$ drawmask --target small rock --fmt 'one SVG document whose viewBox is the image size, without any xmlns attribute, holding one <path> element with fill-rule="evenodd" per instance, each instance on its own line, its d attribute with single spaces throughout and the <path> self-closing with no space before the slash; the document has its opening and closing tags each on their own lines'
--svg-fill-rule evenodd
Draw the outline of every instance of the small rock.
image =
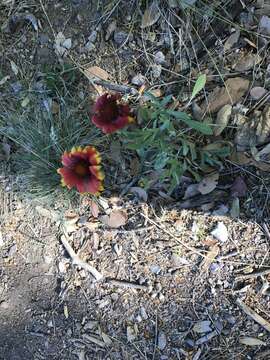
<svg viewBox="0 0 270 360">
<path fill-rule="evenodd" d="M 159 293 L 158 297 L 161 302 L 163 302 L 165 300 L 165 296 L 161 293 Z"/>
<path fill-rule="evenodd" d="M 0 304 L 0 308 L 3 309 L 8 309 L 9 308 L 9 304 L 8 301 L 2 301 Z"/>
<path fill-rule="evenodd" d="M 40 45 L 46 45 L 49 41 L 49 36 L 47 34 L 41 33 L 40 32 L 38 39 Z"/>
<path fill-rule="evenodd" d="M 250 95 L 253 100 L 258 100 L 263 96 L 266 94 L 267 90 L 265 88 L 261 87 L 257 86 L 259 87 L 253 87 L 250 91 Z"/>
<path fill-rule="evenodd" d="M 262 34 L 266 35 L 270 35 L 270 19 L 269 17 L 264 15 L 265 16 L 262 16 L 259 22 L 259 32 Z"/>
<path fill-rule="evenodd" d="M 50 328 L 54 327 L 53 326 L 53 322 L 54 321 L 50 320 L 47 322 L 47 326 Z"/>
<path fill-rule="evenodd" d="M 85 323 L 83 329 L 85 330 L 83 331 L 88 331 L 88 330 L 92 331 L 96 329 L 97 329 L 98 325 L 99 325 L 98 321 L 92 320 L 89 321 Z"/>
<path fill-rule="evenodd" d="M 63 274 L 66 273 L 66 264 L 64 262 L 60 261 L 58 265 L 59 272 Z"/>
<path fill-rule="evenodd" d="M 152 68 L 152 76 L 155 78 L 159 78 L 161 74 L 162 69 L 161 65 L 153 65 Z"/>
<path fill-rule="evenodd" d="M 229 324 L 234 325 L 236 322 L 237 321 L 235 317 L 231 315 L 226 315 L 225 318 Z"/>
<path fill-rule="evenodd" d="M 163 331 L 159 331 L 158 336 L 158 347 L 161 351 L 164 350 L 167 344 L 167 339 L 165 333 Z"/>
<path fill-rule="evenodd" d="M 235 65 L 235 66 L 234 70 L 237 71 L 241 72 L 243 71 L 247 71 L 251 69 L 256 65 L 261 62 L 262 58 L 259 55 L 251 53 L 248 53 L 248 54 L 240 58 Z"/>
<path fill-rule="evenodd" d="M 218 224 L 215 229 L 211 232 L 211 235 L 219 241 L 222 242 L 226 242 L 228 239 L 228 232 L 227 228 L 224 224 L 223 222 L 218 222 Z"/>
<path fill-rule="evenodd" d="M 114 41 L 115 43 L 120 46 L 124 44 L 126 41 L 128 37 L 128 34 L 126 32 L 122 31 L 117 31 L 115 32 L 114 33 L 114 37 L 113 35 Z"/>
<path fill-rule="evenodd" d="M 7 256 L 7 257 L 11 257 L 16 253 L 17 249 L 17 245 L 15 244 L 14 244 L 8 249 Z"/>
<path fill-rule="evenodd" d="M 215 216 L 223 216 L 227 214 L 229 210 L 227 206 L 223 204 L 221 205 L 220 205 L 217 209 L 213 211 L 212 215 Z"/>
<path fill-rule="evenodd" d="M 140 313 L 143 319 L 146 320 L 148 319 L 148 316 L 144 307 L 141 307 L 140 309 Z"/>
<path fill-rule="evenodd" d="M 128 342 L 131 342 L 135 340 L 137 336 L 136 337 L 136 332 L 134 328 L 130 326 L 127 326 L 127 338 Z"/>
<path fill-rule="evenodd" d="M 122 248 L 123 250 L 122 245 L 119 244 L 115 244 L 114 243 L 113 248 L 115 252 L 118 257 L 122 254 Z"/>
<path fill-rule="evenodd" d="M 141 86 L 145 83 L 146 79 L 145 78 L 142 74 L 137 74 L 139 75 L 136 75 L 132 78 L 131 83 L 137 86 Z"/>
<path fill-rule="evenodd" d="M 164 56 L 163 52 L 159 51 L 154 55 L 154 60 L 156 64 L 161 65 L 165 63 L 166 62 L 165 58 L 165 54 Z"/>
<path fill-rule="evenodd" d="M 158 275 L 161 271 L 161 270 L 160 266 L 156 265 L 151 265 L 150 267 L 150 271 L 155 274 Z"/>
<path fill-rule="evenodd" d="M 214 273 L 218 271 L 219 269 L 220 271 L 221 266 L 220 268 L 220 264 L 216 263 L 212 263 L 210 266 L 210 268 L 209 268 L 212 273 Z"/>
<path fill-rule="evenodd" d="M 173 253 L 171 257 L 171 262 L 173 267 L 179 267 L 185 265 L 189 265 L 189 261 L 186 259 L 174 253 Z"/>
</svg>

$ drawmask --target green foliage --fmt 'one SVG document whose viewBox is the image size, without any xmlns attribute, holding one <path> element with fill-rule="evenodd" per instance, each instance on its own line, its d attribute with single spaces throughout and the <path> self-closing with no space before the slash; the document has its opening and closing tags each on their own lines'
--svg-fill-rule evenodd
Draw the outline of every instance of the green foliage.
<svg viewBox="0 0 270 360">
<path fill-rule="evenodd" d="M 201 74 L 196 81 L 194 86 L 193 89 L 190 101 L 195 98 L 196 95 L 205 87 L 206 81 L 206 76 L 205 74 Z"/>
<path fill-rule="evenodd" d="M 14 170 L 23 184 L 24 190 L 35 195 L 44 196 L 54 192 L 58 188 L 60 188 L 60 177 L 56 171 L 61 166 L 61 156 L 65 150 L 70 150 L 73 146 L 95 144 L 102 139 L 98 134 L 98 130 L 90 124 L 89 117 L 80 111 L 69 112 L 67 104 L 63 102 L 60 106 L 59 114 L 52 114 L 47 108 L 49 103 L 44 107 L 39 103 L 34 104 L 34 107 L 21 113 L 7 113 L 3 115 L 5 118 L 5 126 L 0 127 L 0 133 L 11 140 L 14 143 L 12 159 Z"/>
<path fill-rule="evenodd" d="M 142 124 L 142 128 L 123 132 L 123 141 L 126 147 L 137 152 L 145 166 L 153 170 L 160 171 L 160 177 L 162 181 L 168 178 L 170 185 L 169 191 L 172 191 L 179 183 L 181 176 L 187 171 L 198 180 L 202 172 L 207 166 L 216 167 L 220 167 L 224 158 L 230 154 L 230 146 L 226 143 L 215 143 L 208 145 L 205 144 L 210 140 L 209 136 L 213 134 L 212 130 L 210 125 L 194 120 L 186 113 L 169 109 L 168 106 L 172 100 L 172 96 L 167 96 L 161 100 L 158 100 L 150 94 L 146 94 L 151 98 L 149 102 L 138 110 L 138 117 Z"/>
<path fill-rule="evenodd" d="M 64 97 L 67 95 L 72 95 L 73 92 L 77 94 L 77 85 L 81 77 L 81 74 L 77 68 L 70 64 L 64 63 L 66 64 L 58 64 L 54 66 L 44 66 L 43 73 L 44 71 L 44 78 L 46 86 L 51 95 Z"/>
</svg>

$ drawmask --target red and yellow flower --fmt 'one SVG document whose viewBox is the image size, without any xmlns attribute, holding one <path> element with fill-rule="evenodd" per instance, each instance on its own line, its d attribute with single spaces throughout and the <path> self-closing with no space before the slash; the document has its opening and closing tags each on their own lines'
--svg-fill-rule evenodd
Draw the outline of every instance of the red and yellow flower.
<svg viewBox="0 0 270 360">
<path fill-rule="evenodd" d="M 101 157 L 99 153 L 94 146 L 87 146 L 85 147 L 73 147 L 70 152 L 65 151 L 62 157 L 62 161 L 63 167 L 57 170 L 58 174 L 62 176 L 61 181 L 62 186 L 66 186 L 70 189 L 75 187 L 79 193 L 88 193 L 98 195 L 104 190 L 102 183 L 104 178 L 104 174 L 102 170 L 100 165 L 101 161 Z"/>
<path fill-rule="evenodd" d="M 130 109 L 128 105 L 120 102 L 121 97 L 120 94 L 113 94 L 105 93 L 97 99 L 96 103 L 94 106 L 94 114 L 92 118 L 92 122 L 105 133 L 112 133 L 120 129 L 133 122 L 134 122 L 134 118 L 131 115 Z"/>
</svg>

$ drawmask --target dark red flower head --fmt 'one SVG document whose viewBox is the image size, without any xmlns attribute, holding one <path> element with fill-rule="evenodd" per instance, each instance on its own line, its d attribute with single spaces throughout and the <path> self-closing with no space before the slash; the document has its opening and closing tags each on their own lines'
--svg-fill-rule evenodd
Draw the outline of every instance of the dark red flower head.
<svg viewBox="0 0 270 360">
<path fill-rule="evenodd" d="M 81 193 L 88 193 L 98 195 L 104 190 L 102 183 L 104 176 L 100 166 L 101 158 L 99 153 L 94 147 L 90 146 L 83 147 L 73 147 L 70 152 L 65 152 L 62 156 L 62 161 L 63 167 L 58 169 L 57 172 L 62 176 L 61 182 L 62 186 L 66 186 L 70 189 L 74 187 Z"/>
<path fill-rule="evenodd" d="M 97 99 L 96 103 L 94 107 L 94 111 L 95 113 L 92 118 L 92 122 L 105 133 L 111 133 L 116 131 L 124 127 L 130 123 L 134 122 L 134 118 L 130 115 L 130 109 L 128 105 L 120 103 L 121 98 L 120 94 L 113 94 L 105 93 Z"/>
</svg>

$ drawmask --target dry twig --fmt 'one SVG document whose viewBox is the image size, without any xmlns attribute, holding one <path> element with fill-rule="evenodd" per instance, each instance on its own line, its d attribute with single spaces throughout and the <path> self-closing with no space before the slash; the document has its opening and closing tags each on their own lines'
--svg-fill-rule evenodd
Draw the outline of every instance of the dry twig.
<svg viewBox="0 0 270 360">
<path fill-rule="evenodd" d="M 80 259 L 80 258 L 75 252 L 72 248 L 68 241 L 68 236 L 64 228 L 63 230 L 62 228 L 63 234 L 60 238 L 61 242 L 68 253 L 72 260 L 73 265 L 79 266 L 88 272 L 89 272 L 94 276 L 97 281 L 100 281 L 102 278 L 103 280 L 103 275 L 96 269 L 87 263 Z"/>
<path fill-rule="evenodd" d="M 236 301 L 237 305 L 249 316 L 256 322 L 269 332 L 270 332 L 270 323 L 259 315 L 252 309 L 248 306 L 239 298 Z"/>
</svg>

